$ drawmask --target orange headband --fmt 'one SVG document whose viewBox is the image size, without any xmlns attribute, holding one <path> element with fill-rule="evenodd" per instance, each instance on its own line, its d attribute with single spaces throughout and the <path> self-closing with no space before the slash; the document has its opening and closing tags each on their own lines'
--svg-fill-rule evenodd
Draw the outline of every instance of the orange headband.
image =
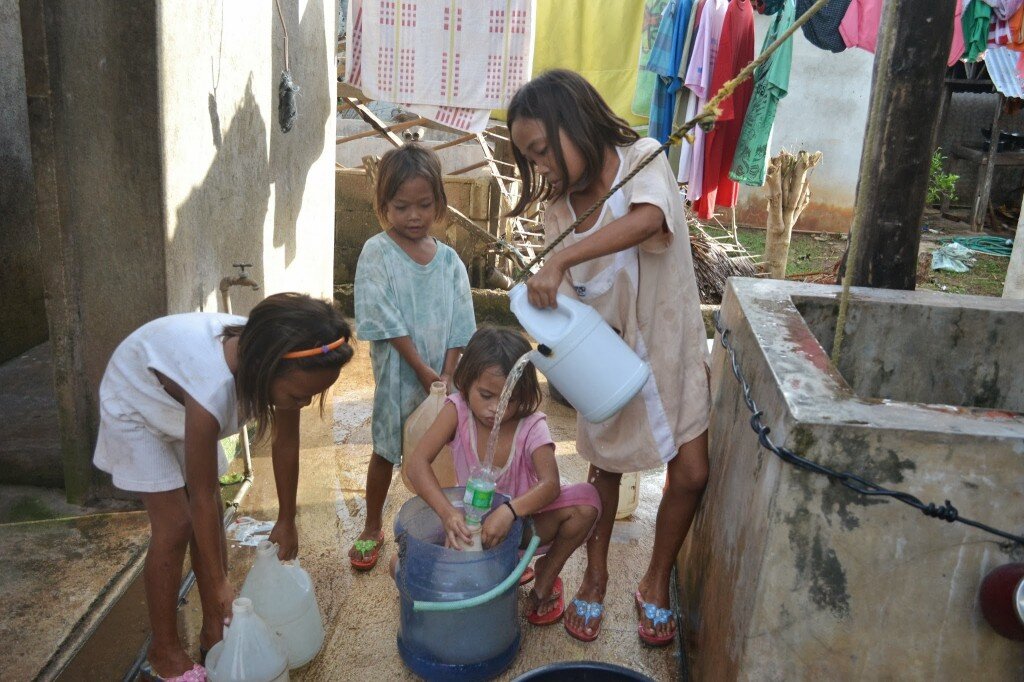
<svg viewBox="0 0 1024 682">
<path fill-rule="evenodd" d="M 347 337 L 343 337 L 329 344 L 306 350 L 293 351 L 280 356 L 284 359 L 292 359 L 317 356 L 317 355 L 326 354 L 331 351 L 338 348 L 349 340 Z"/>
</svg>

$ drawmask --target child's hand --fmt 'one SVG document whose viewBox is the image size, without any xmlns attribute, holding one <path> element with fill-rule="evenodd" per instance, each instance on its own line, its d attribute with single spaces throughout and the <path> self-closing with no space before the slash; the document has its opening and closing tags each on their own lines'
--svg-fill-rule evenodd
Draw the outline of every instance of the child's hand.
<svg viewBox="0 0 1024 682">
<path fill-rule="evenodd" d="M 283 521 L 279 519 L 275 524 L 268 538 L 270 542 L 278 545 L 278 558 L 282 561 L 288 561 L 296 558 L 298 549 L 298 535 L 294 520 L 288 521 Z"/>
<path fill-rule="evenodd" d="M 443 382 L 441 376 L 428 367 L 425 368 L 417 372 L 417 377 L 423 387 L 425 392 L 429 394 L 430 393 L 431 385 L 435 382 Z"/>
<path fill-rule="evenodd" d="M 557 259 L 557 254 L 548 258 L 542 268 L 534 275 L 529 278 L 526 283 L 529 303 L 535 307 L 540 309 L 557 307 L 556 296 L 560 285 L 564 278 L 565 270 Z"/>
<path fill-rule="evenodd" d="M 514 518 L 511 511 L 505 504 L 490 513 L 484 521 L 482 526 L 481 535 L 481 542 L 484 548 L 488 549 L 501 543 L 507 535 L 514 521 Z"/>
<path fill-rule="evenodd" d="M 463 512 L 453 508 L 452 512 L 447 515 L 444 519 L 444 525 L 446 533 L 446 547 L 458 550 L 461 550 L 472 543 L 472 537 L 465 520 Z"/>
</svg>

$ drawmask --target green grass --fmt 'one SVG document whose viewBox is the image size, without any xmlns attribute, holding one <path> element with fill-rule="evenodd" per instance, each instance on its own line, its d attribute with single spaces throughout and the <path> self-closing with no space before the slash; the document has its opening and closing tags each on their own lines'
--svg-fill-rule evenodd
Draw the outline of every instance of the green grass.
<svg viewBox="0 0 1024 682">
<path fill-rule="evenodd" d="M 991 296 L 998 297 L 1002 295 L 1009 259 L 981 254 L 975 254 L 977 261 L 967 273 L 957 273 L 945 271 L 934 271 L 930 269 L 930 260 L 926 260 L 926 264 L 918 271 L 918 289 L 942 291 L 949 293 Z M 927 274 L 923 271 L 927 266 Z"/>
<path fill-rule="evenodd" d="M 1009 259 L 975 253 L 977 261 L 967 273 L 956 273 L 944 271 L 931 271 L 929 257 L 923 257 L 918 270 L 917 289 L 940 291 L 950 293 L 1001 297 Z M 843 235 L 795 233 L 792 238 L 786 275 L 812 274 L 831 270 L 846 250 L 846 240 Z M 740 228 L 738 232 L 739 242 L 753 255 L 760 256 L 764 254 L 765 231 L 760 229 Z"/>
<path fill-rule="evenodd" d="M 846 246 L 844 235 L 796 233 L 792 236 L 787 267 L 787 275 L 813 274 L 831 270 L 836 262 L 841 258 Z M 760 229 L 740 228 L 738 232 L 739 242 L 753 255 L 760 256 L 764 254 L 766 232 Z"/>
</svg>

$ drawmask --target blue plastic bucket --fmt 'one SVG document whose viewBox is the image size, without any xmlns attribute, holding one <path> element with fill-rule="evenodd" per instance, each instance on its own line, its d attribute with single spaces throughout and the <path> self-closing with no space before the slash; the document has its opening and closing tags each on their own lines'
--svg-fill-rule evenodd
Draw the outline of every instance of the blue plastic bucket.
<svg viewBox="0 0 1024 682">
<path fill-rule="evenodd" d="M 519 560 L 518 549 L 522 535 L 522 520 L 516 521 L 504 541 L 497 547 L 481 552 L 456 551 L 444 547 L 445 533 L 440 519 L 420 497 L 405 502 L 394 525 L 399 557 L 396 582 L 400 595 L 400 621 L 397 643 L 402 660 L 412 672 L 428 680 L 485 680 L 497 676 L 512 663 L 520 648 L 520 627 L 515 586 L 485 604 L 456 611 L 413 611 L 413 601 L 457 601 L 483 594 L 500 583 L 514 570 Z M 445 495 L 460 508 L 464 488 L 445 488 Z M 502 504 L 507 497 L 495 493 L 492 509 Z"/>
<path fill-rule="evenodd" d="M 589 661 L 569 661 L 549 665 L 528 672 L 516 678 L 513 682 L 654 682 L 652 679 L 636 671 L 612 664 Z"/>
</svg>

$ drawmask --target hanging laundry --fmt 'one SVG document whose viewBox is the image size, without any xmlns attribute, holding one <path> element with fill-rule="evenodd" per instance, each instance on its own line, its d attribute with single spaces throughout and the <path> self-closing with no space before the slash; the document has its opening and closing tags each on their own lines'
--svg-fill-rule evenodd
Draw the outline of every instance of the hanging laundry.
<svg viewBox="0 0 1024 682">
<path fill-rule="evenodd" d="M 710 89 L 726 14 L 729 9 L 729 0 L 706 0 L 697 25 L 697 34 L 694 40 L 693 51 L 684 84 L 693 94 L 688 103 L 686 119 L 690 120 L 702 110 L 713 93 Z M 687 183 L 686 198 L 691 201 L 698 199 L 703 192 L 704 152 L 706 134 L 702 128 L 698 127 L 693 130 L 694 142 L 690 145 L 684 145 L 678 173 L 678 182 Z"/>
<path fill-rule="evenodd" d="M 537 75 L 549 69 L 562 68 L 576 71 L 593 85 L 614 112 L 632 125 L 646 125 L 647 108 L 640 117 L 631 111 L 637 80 L 636 57 L 640 50 L 645 0 L 536 0 L 536 23 L 533 74 Z"/>
<path fill-rule="evenodd" d="M 703 191 L 693 210 L 703 219 L 711 218 L 716 207 L 734 207 L 738 199 L 738 185 L 728 177 L 753 91 L 753 83 L 748 80 L 738 86 L 720 105 L 721 114 L 705 141 Z M 732 0 L 725 18 L 709 92 L 716 93 L 727 82 L 736 76 L 754 57 L 754 13 L 749 0 Z"/>
<path fill-rule="evenodd" d="M 346 43 L 346 80 L 372 99 L 401 103 L 411 110 L 453 127 L 474 131 L 484 129 L 491 110 L 504 108 L 515 91 L 530 78 L 533 58 L 534 0 L 408 0 L 397 4 L 394 0 L 350 0 L 349 34 Z"/>
<path fill-rule="evenodd" d="M 1009 47 L 1017 51 L 1024 51 L 1024 4 L 1009 20 L 1009 24 L 1011 36 L 1011 42 Z"/>
<path fill-rule="evenodd" d="M 752 0 L 752 6 L 759 14 L 771 16 L 776 14 L 783 8 L 787 1 L 788 0 Z"/>
<path fill-rule="evenodd" d="M 668 0 L 646 0 L 644 7 L 644 16 L 641 31 L 641 37 L 638 64 L 637 82 L 631 106 L 631 111 L 634 115 L 646 117 L 649 115 L 654 86 L 657 76 L 646 68 L 660 28 L 663 12 L 668 4 Z"/>
<path fill-rule="evenodd" d="M 949 57 L 946 64 L 950 67 L 954 65 L 963 57 L 965 49 L 965 43 L 963 29 L 963 22 L 962 17 L 964 9 L 964 4 L 961 0 L 957 0 L 954 4 L 954 17 L 953 34 Z"/>
<path fill-rule="evenodd" d="M 1024 4 L 1024 0 L 982 0 L 987 4 L 991 6 L 993 11 L 993 16 L 998 20 L 1007 20 L 1021 8 Z"/>
<path fill-rule="evenodd" d="M 768 153 L 772 130 L 777 111 L 778 102 L 787 95 L 792 62 L 793 39 L 789 38 L 755 73 L 755 83 L 753 95 L 743 124 L 730 174 L 731 179 L 748 186 L 759 187 L 764 184 L 768 165 Z M 765 37 L 762 52 L 779 38 L 795 22 L 795 6 L 793 0 L 785 0 L 783 5 Z"/>
<path fill-rule="evenodd" d="M 1005 46 L 1010 44 L 1011 40 L 1011 33 L 1008 21 L 997 18 L 993 15 L 989 28 L 988 40 L 987 41 L 988 46 Z"/>
<path fill-rule="evenodd" d="M 852 0 L 831 0 L 801 28 L 807 40 L 818 48 L 836 53 L 846 50 L 846 44 L 838 31 Z M 796 7 L 797 17 L 801 16 L 814 4 L 816 0 L 796 0 Z"/>
<path fill-rule="evenodd" d="M 673 0 L 666 8 L 660 29 L 648 63 L 647 68 L 657 75 L 650 111 L 649 135 L 663 143 L 667 140 L 672 131 L 673 118 L 677 93 L 682 85 L 682 80 L 678 76 L 680 62 L 684 45 L 685 33 L 693 0 Z"/>
<path fill-rule="evenodd" d="M 975 0 L 966 6 L 962 18 L 963 35 L 965 44 L 964 59 L 972 62 L 977 61 L 984 52 L 987 45 L 990 25 L 992 17 L 992 7 L 981 0 Z"/>
<path fill-rule="evenodd" d="M 852 0 L 847 12 L 839 26 L 840 33 L 847 47 L 857 47 L 871 53 L 875 53 L 880 25 L 881 14 L 883 7 L 883 0 Z M 960 5 L 960 0 L 955 3 Z"/>
<path fill-rule="evenodd" d="M 852 0 L 847 12 L 840 25 L 840 32 L 848 49 L 855 47 L 871 53 L 876 51 L 884 0 Z M 962 21 L 963 5 L 962 0 L 957 0 L 954 4 L 953 36 L 947 65 L 952 66 L 960 59 L 964 51 L 964 41 Z"/>
</svg>

